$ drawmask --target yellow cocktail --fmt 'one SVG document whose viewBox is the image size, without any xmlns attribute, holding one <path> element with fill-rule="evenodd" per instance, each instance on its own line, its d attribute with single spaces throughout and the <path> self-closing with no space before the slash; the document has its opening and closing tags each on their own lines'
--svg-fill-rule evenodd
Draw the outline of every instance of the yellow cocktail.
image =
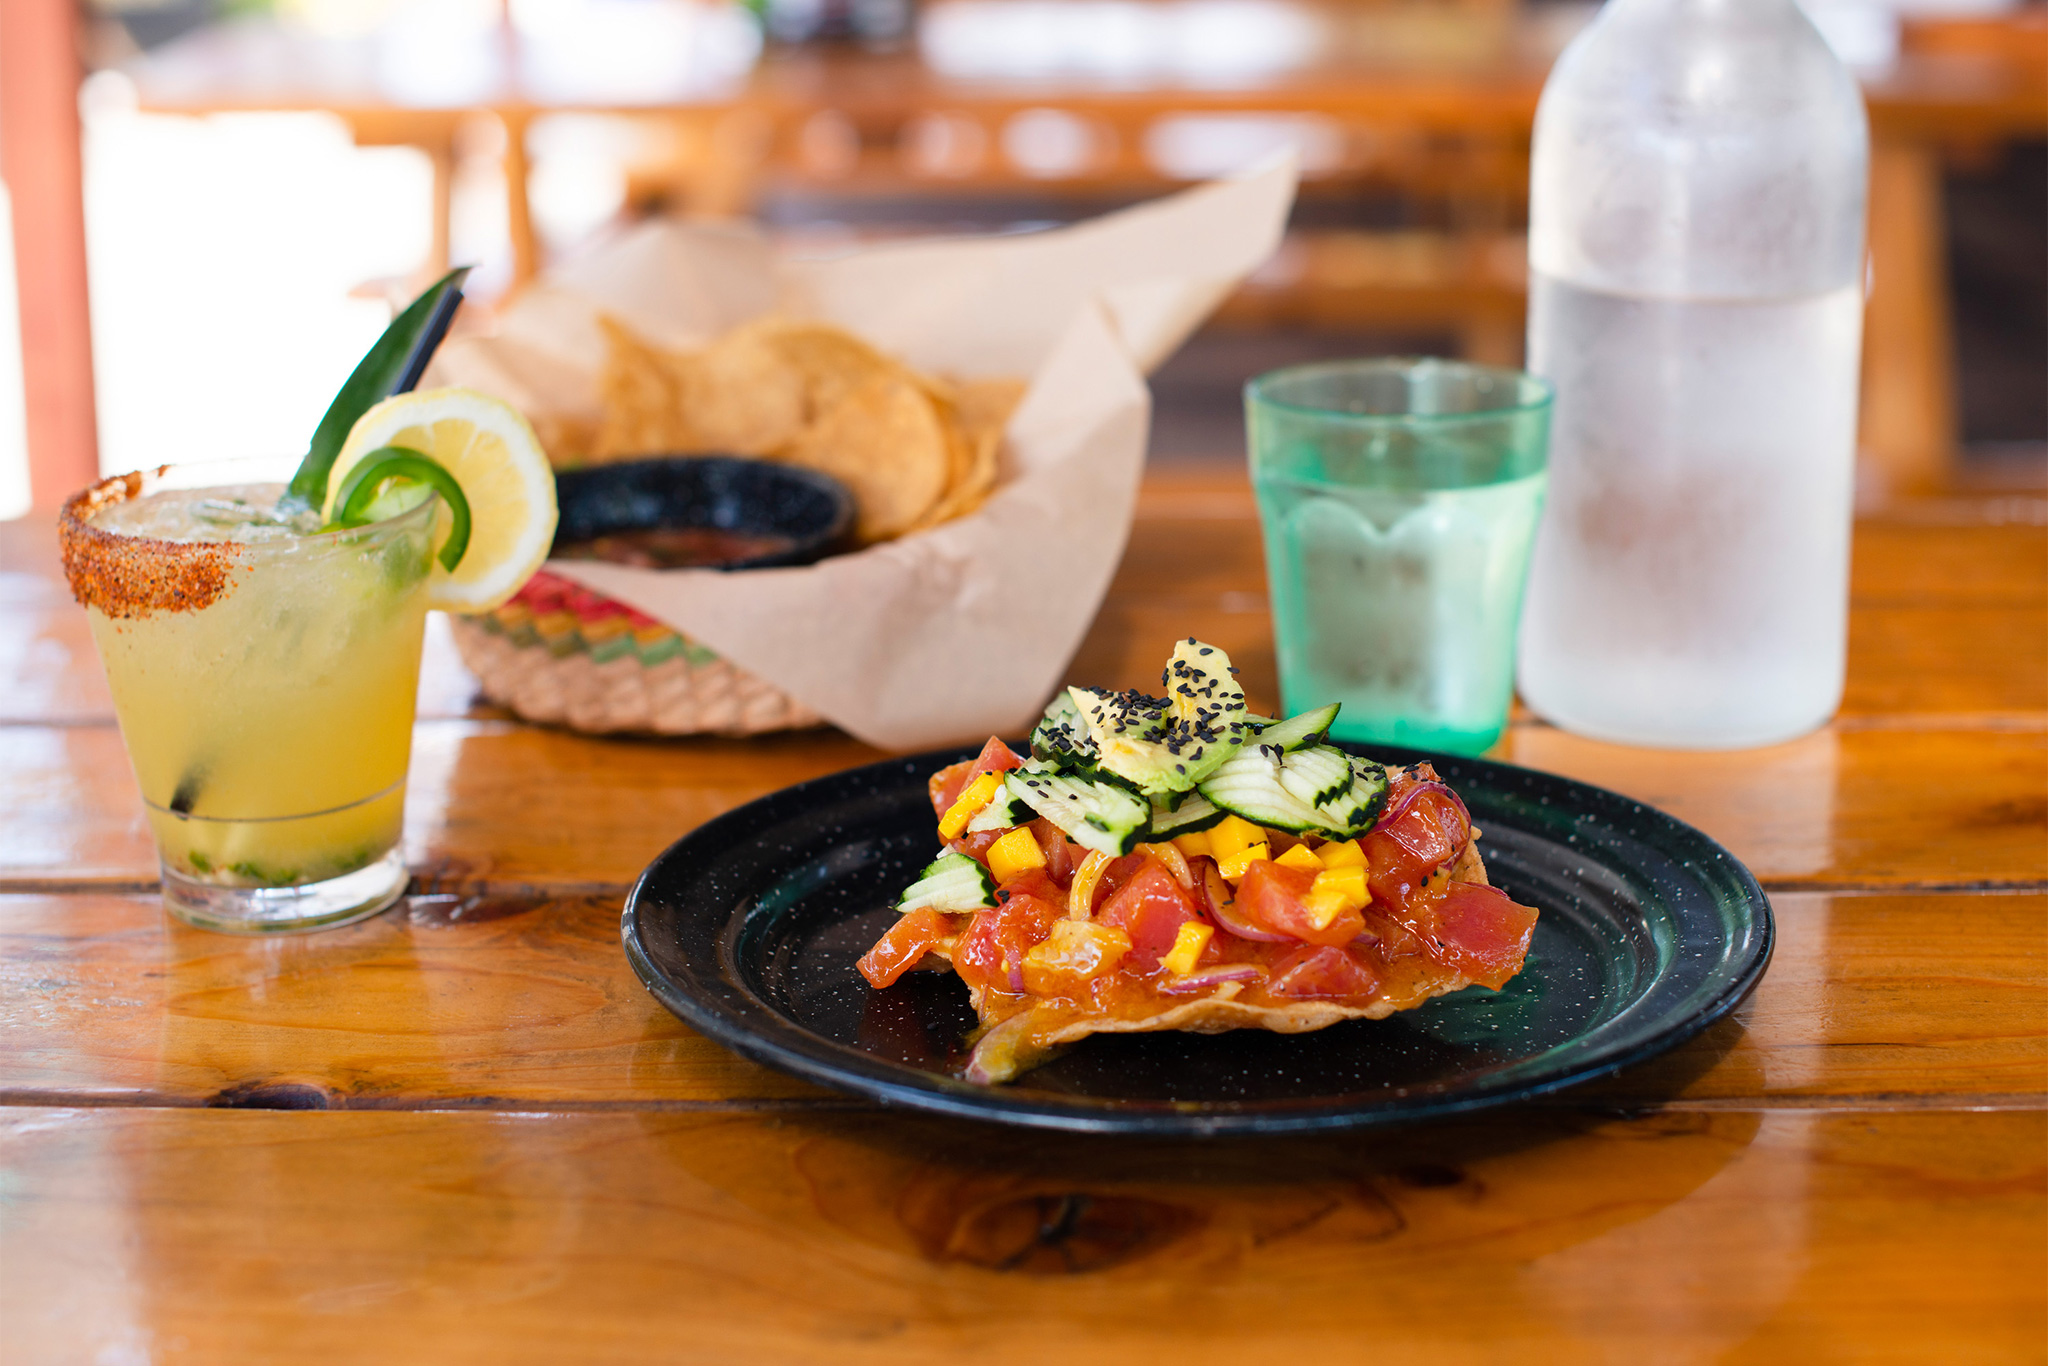
<svg viewBox="0 0 2048 1366">
<path fill-rule="evenodd" d="M 358 528 L 321 532 L 319 514 L 279 515 L 280 484 L 171 490 L 159 476 L 131 475 L 104 482 L 68 503 L 61 523 L 67 574 L 89 617 L 160 854 L 166 904 L 179 917 L 209 928 L 257 932 L 341 923 L 379 912 L 402 894 L 407 874 L 398 851 L 437 502 L 429 498 L 408 512 Z"/>
</svg>

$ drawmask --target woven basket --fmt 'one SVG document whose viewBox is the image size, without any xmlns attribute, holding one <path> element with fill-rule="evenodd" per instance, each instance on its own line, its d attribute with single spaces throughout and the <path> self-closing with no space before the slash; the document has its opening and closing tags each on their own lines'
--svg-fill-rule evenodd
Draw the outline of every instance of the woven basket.
<svg viewBox="0 0 2048 1366">
<path fill-rule="evenodd" d="M 455 640 L 465 664 L 478 676 L 487 697 L 527 720 L 564 725 L 588 733 L 720 734 L 745 735 L 820 725 L 823 718 L 774 687 L 671 628 L 610 599 L 542 570 L 508 603 L 487 615 L 451 618 Z"/>
</svg>

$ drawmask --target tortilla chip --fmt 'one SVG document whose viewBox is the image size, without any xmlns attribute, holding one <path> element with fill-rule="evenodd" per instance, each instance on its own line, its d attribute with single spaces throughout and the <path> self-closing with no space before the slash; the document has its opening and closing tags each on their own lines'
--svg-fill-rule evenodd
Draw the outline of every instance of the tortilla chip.
<svg viewBox="0 0 2048 1366">
<path fill-rule="evenodd" d="M 773 352 L 798 375 L 803 388 L 806 417 L 812 421 L 821 420 L 856 391 L 883 378 L 915 379 L 914 373 L 846 331 L 827 324 L 772 318 L 752 322 L 731 335 L 735 340 L 744 338 Z"/>
<path fill-rule="evenodd" d="M 1000 433 L 988 432 L 972 436 L 955 422 L 948 424 L 951 476 L 945 493 L 910 530 L 923 530 L 965 515 L 977 509 L 992 491 L 995 481 Z"/>
<path fill-rule="evenodd" d="M 1026 391 L 1026 382 L 1011 378 L 981 378 L 968 380 L 957 380 L 952 383 L 952 400 L 963 424 L 969 431 L 977 433 L 991 430 L 1000 436 Z"/>
<path fill-rule="evenodd" d="M 950 381 L 921 377 L 948 423 L 952 470 L 946 493 L 911 530 L 922 530 L 973 512 L 985 502 L 998 480 L 1000 451 L 1009 417 L 1026 389 L 1022 381 L 1007 379 Z"/>
<path fill-rule="evenodd" d="M 805 377 L 769 341 L 744 329 L 726 336 L 694 357 L 683 358 L 680 396 L 684 421 L 691 439 L 689 450 L 760 457 L 771 455 L 793 444 L 801 435 L 809 418 Z"/>
<path fill-rule="evenodd" d="M 608 342 L 607 360 L 600 376 L 600 391 L 605 413 L 590 452 L 593 461 L 606 461 L 680 449 L 682 397 L 681 377 L 668 352 L 644 341 L 614 318 L 600 315 L 599 324 Z"/>
<path fill-rule="evenodd" d="M 910 529 L 944 495 L 949 475 L 949 450 L 945 428 L 931 399 L 915 383 L 893 374 L 881 374 L 847 393 L 829 412 L 823 413 L 783 455 L 788 461 L 832 475 L 848 486 L 857 505 L 855 535 L 862 543 L 885 539 Z"/>
</svg>

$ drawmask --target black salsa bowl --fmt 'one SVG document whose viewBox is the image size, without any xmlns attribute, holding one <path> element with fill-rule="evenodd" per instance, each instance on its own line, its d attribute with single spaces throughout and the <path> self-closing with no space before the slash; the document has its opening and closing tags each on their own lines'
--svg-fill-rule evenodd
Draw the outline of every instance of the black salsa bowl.
<svg viewBox="0 0 2048 1366">
<path fill-rule="evenodd" d="M 656 457 L 557 472 L 559 518 L 553 553 L 557 556 L 598 545 L 594 558 L 611 559 L 600 547 L 617 542 L 642 544 L 665 533 L 680 533 L 699 547 L 724 545 L 733 553 L 692 561 L 697 566 L 731 570 L 806 565 L 842 547 L 853 520 L 854 501 L 844 485 L 828 475 L 799 467 L 721 455 Z M 651 562 L 652 567 L 680 567 Z"/>
</svg>

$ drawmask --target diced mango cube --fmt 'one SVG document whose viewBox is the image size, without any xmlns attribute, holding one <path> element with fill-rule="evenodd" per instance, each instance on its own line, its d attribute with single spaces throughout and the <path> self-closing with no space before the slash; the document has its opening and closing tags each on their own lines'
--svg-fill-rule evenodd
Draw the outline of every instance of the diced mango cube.
<svg viewBox="0 0 2048 1366">
<path fill-rule="evenodd" d="M 1311 923 L 1316 930 L 1326 929 L 1346 907 L 1346 899 L 1340 891 L 1320 891 L 1312 887 L 1303 902 Z"/>
<path fill-rule="evenodd" d="M 1044 867 L 1046 862 L 1042 849 L 1030 829 L 1021 826 L 1010 831 L 996 840 L 987 850 L 987 862 L 994 879 L 999 883 L 1006 882 L 1013 877 L 1030 869 Z"/>
<path fill-rule="evenodd" d="M 1367 867 L 1368 859 L 1359 843 L 1354 840 L 1334 841 L 1323 845 L 1317 852 L 1323 867 L 1329 869 L 1352 867 Z"/>
<path fill-rule="evenodd" d="M 1196 921 L 1188 921 L 1179 926 L 1174 943 L 1160 961 L 1175 976 L 1184 976 L 1193 971 L 1202 953 L 1214 935 L 1213 926 Z"/>
<path fill-rule="evenodd" d="M 1186 857 L 1205 856 L 1214 856 L 1214 851 L 1208 831 L 1200 831 L 1175 837 L 1172 842 Z"/>
<path fill-rule="evenodd" d="M 1318 874 L 1305 901 L 1311 919 L 1317 929 L 1326 928 L 1337 915 L 1347 909 L 1363 909 L 1370 901 L 1365 868 L 1355 866 L 1326 870 Z"/>
<path fill-rule="evenodd" d="M 1235 815 L 1230 815 L 1207 832 L 1213 856 L 1221 861 L 1254 845 L 1263 845 L 1266 837 L 1260 827 Z"/>
<path fill-rule="evenodd" d="M 1320 874 L 1324 867 L 1317 855 L 1304 844 L 1295 844 L 1274 861 L 1280 865 L 1292 867 Z"/>
<path fill-rule="evenodd" d="M 1367 870 L 1363 867 L 1355 866 L 1325 870 L 1317 875 L 1313 887 L 1339 890 L 1352 900 L 1357 907 L 1362 908 L 1371 900 L 1367 882 Z"/>
<path fill-rule="evenodd" d="M 1220 857 L 1218 861 L 1219 870 L 1224 878 L 1234 883 L 1243 878 L 1253 863 L 1269 860 L 1269 846 L 1263 841 L 1228 855 Z"/>
<path fill-rule="evenodd" d="M 942 840 L 951 841 L 959 837 L 971 819 L 988 805 L 1004 781 L 1000 774 L 984 773 L 975 778 L 961 793 L 940 821 L 939 833 Z"/>
</svg>

